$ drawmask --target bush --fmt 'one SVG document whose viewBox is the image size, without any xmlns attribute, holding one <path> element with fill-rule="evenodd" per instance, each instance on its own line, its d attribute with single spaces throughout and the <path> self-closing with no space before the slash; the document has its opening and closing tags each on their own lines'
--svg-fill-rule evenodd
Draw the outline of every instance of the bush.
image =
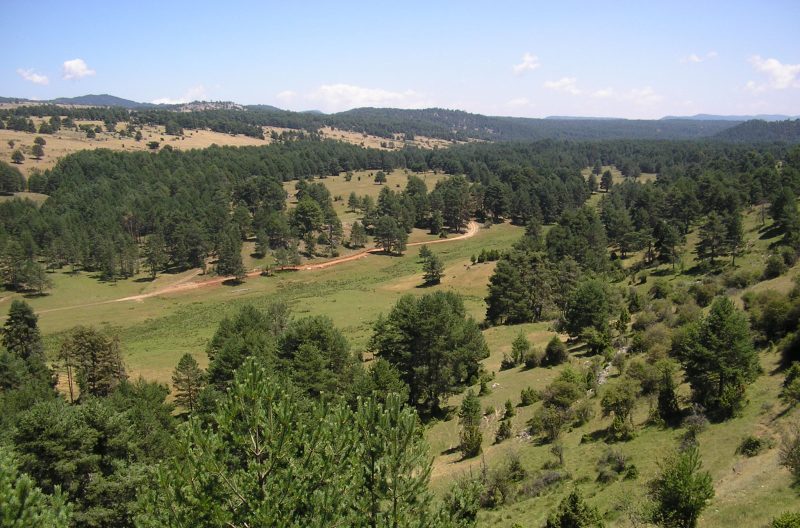
<svg viewBox="0 0 800 528">
<path fill-rule="evenodd" d="M 545 352 L 543 363 L 549 366 L 562 364 L 569 359 L 569 355 L 567 347 L 556 334 L 548 343 Z"/>
<path fill-rule="evenodd" d="M 544 357 L 544 353 L 539 347 L 534 347 L 525 354 L 524 361 L 525 368 L 529 369 L 538 367 L 542 365 Z"/>
<path fill-rule="evenodd" d="M 779 255 L 773 254 L 767 259 L 763 273 L 763 279 L 767 280 L 775 278 L 785 273 L 788 268 L 783 258 Z"/>
<path fill-rule="evenodd" d="M 779 250 L 778 254 L 782 257 L 786 265 L 789 267 L 793 266 L 796 263 L 798 256 L 797 252 L 794 248 L 786 246 L 782 246 Z"/>
<path fill-rule="evenodd" d="M 648 292 L 652 299 L 667 299 L 672 291 L 672 285 L 664 279 L 657 279 L 650 288 Z"/>
<path fill-rule="evenodd" d="M 777 517 L 773 519 L 770 525 L 770 528 L 800 528 L 800 512 L 785 512 Z"/>
<path fill-rule="evenodd" d="M 512 437 L 513 435 L 512 429 L 511 425 L 510 420 L 505 419 L 501 421 L 495 436 L 495 443 L 500 443 L 505 440 Z"/>
<path fill-rule="evenodd" d="M 576 425 L 580 426 L 586 424 L 593 418 L 595 414 L 594 407 L 591 401 L 587 399 L 583 399 L 576 405 L 574 410 Z"/>
<path fill-rule="evenodd" d="M 548 489 L 569 478 L 567 473 L 559 471 L 545 471 L 522 486 L 520 493 L 527 497 L 537 497 L 543 495 Z"/>
<path fill-rule="evenodd" d="M 516 362 L 507 354 L 504 353 L 503 357 L 501 361 L 500 368 L 501 371 L 511 369 L 517 366 Z"/>
<path fill-rule="evenodd" d="M 724 274 L 722 278 L 724 286 L 727 288 L 738 289 L 743 289 L 752 284 L 758 281 L 758 274 L 752 271 L 742 270 L 734 272 L 728 272 Z"/>
<path fill-rule="evenodd" d="M 800 482 L 800 429 L 796 425 L 794 430 L 787 434 L 783 439 L 781 447 L 780 456 L 781 464 L 788 468 L 792 473 L 796 480 Z"/>
<path fill-rule="evenodd" d="M 520 406 L 528 406 L 540 400 L 541 398 L 540 394 L 536 390 L 531 387 L 528 387 L 521 390 L 521 397 Z"/>
<path fill-rule="evenodd" d="M 515 415 L 515 410 L 512 402 L 509 398 L 505 403 L 504 415 L 502 419 L 507 420 L 509 419 Z"/>
<path fill-rule="evenodd" d="M 767 447 L 767 443 L 762 439 L 751 435 L 744 438 L 737 448 L 736 453 L 749 457 L 752 457 L 757 455 Z"/>
<path fill-rule="evenodd" d="M 702 282 L 696 283 L 689 287 L 689 291 L 693 296 L 697 304 L 702 307 L 708 306 L 717 294 L 720 293 L 720 289 L 716 282 L 707 279 Z"/>
</svg>

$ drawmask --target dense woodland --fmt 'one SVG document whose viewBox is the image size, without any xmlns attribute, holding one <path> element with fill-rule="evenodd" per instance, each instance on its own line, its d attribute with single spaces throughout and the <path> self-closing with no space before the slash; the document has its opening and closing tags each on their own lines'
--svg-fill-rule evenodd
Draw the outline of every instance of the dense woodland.
<svg viewBox="0 0 800 528">
<path fill-rule="evenodd" d="M 144 108 L 130 109 L 118 106 L 65 108 L 53 105 L 29 105 L 0 111 L 0 127 L 29 131 L 37 130 L 28 118 L 58 115 L 71 120 L 102 120 L 108 125 L 120 122 L 130 122 L 136 125 L 166 125 L 168 134 L 181 129 L 208 129 L 219 132 L 263 138 L 263 125 L 301 130 L 312 135 L 325 126 L 392 139 L 414 140 L 418 135 L 452 141 L 482 140 L 495 141 L 536 141 L 546 139 L 575 140 L 631 139 L 691 140 L 706 138 L 736 142 L 800 142 L 799 120 L 770 123 L 755 120 L 744 123 L 722 120 L 668 119 L 664 120 L 586 119 L 543 119 L 485 116 L 462 111 L 437 108 L 416 110 L 373 108 L 360 108 L 333 114 L 287 111 L 264 105 L 249 106 L 238 109 L 197 110 L 186 112 L 170 108 Z M 53 133 L 58 127 L 46 125 L 42 133 Z"/>
<path fill-rule="evenodd" d="M 295 315 L 281 302 L 260 310 L 247 306 L 222 321 L 207 346 L 208 369 L 201 369 L 189 354 L 175 366 L 172 390 L 159 384 L 128 379 L 116 336 L 90 327 L 76 327 L 61 339 L 56 357 L 46 357 L 35 313 L 24 301 L 14 300 L 3 328 L 0 356 L 0 494 L 17 516 L 11 526 L 451 526 L 474 527 L 480 508 L 495 508 L 569 478 L 556 464 L 549 481 L 533 485 L 515 464 L 459 479 L 442 498 L 429 491 L 431 459 L 422 435 L 425 425 L 457 411 L 462 455 L 468 459 L 481 454 L 480 399 L 492 377 L 479 363 L 489 355 L 482 327 L 544 320 L 586 348 L 590 367 L 568 366 L 543 390 L 526 389 L 520 396 L 520 407 L 542 401 L 528 427 L 530 437 L 552 446 L 557 459 L 564 430 L 589 420 L 596 399 L 611 425 L 600 433 L 608 443 L 626 442 L 638 432 L 631 416 L 635 405 L 650 401 L 654 426 L 686 430 L 680 449 L 663 461 L 658 477 L 648 484 L 648 521 L 664 527 L 693 526 L 715 492 L 699 461 L 696 434 L 708 421 L 725 422 L 748 406 L 748 388 L 760 375 L 759 350 L 771 343 L 781 349 L 785 371 L 783 397 L 793 405 L 800 401 L 800 289 L 747 295 L 741 311 L 723 292 L 784 273 L 800 253 L 800 148 L 666 141 L 542 141 L 534 143 L 473 143 L 437 150 L 382 151 L 308 138 L 261 147 L 127 153 L 98 150 L 72 154 L 27 182 L 28 189 L 50 195 L 39 209 L 31 201 L 11 200 L 0 204 L 3 279 L 9 289 L 39 290 L 43 267 L 97 269 L 107 281 L 131 276 L 140 265 L 156 274 L 168 268 L 203 267 L 213 261 L 220 275 L 242 275 L 241 241 L 254 236 L 261 249 L 289 262 L 298 255 L 334 255 L 341 245 L 363 246 L 366 232 L 389 253 L 403 253 L 407 234 L 416 226 L 447 237 L 474 219 L 490 225 L 508 221 L 525 227 L 525 234 L 507 251 L 474 257 L 498 262 L 489 282 L 485 322 L 469 318 L 460 295 L 444 291 L 402 297 L 373 323 L 367 363 L 328 317 Z M 347 241 L 321 177 L 357 170 L 385 171 L 406 168 L 411 174 L 405 189 L 382 188 L 377 200 L 352 195 L 347 205 L 360 216 Z M 745 249 L 743 211 L 757 211 L 776 236 L 761 275 L 740 274 L 732 265 Z M 542 368 L 567 362 L 568 348 L 556 334 L 543 351 L 518 337 L 502 368 Z M 653 279 L 646 294 L 632 286 L 654 266 L 680 267 L 684 249 L 697 253 L 696 281 L 683 290 Z M 545 526 L 602 526 L 602 515 L 575 490 L 553 510 Z M 611 456 L 599 466 L 606 478 L 637 478 L 634 468 Z M 800 438 L 788 439 L 782 461 L 800 479 Z M 429 190 L 413 173 L 432 170 L 452 175 Z M 13 168 L 2 168 L 5 191 L 19 190 L 22 183 Z M 283 181 L 296 180 L 296 206 L 289 211 Z M 479 385 L 482 393 L 466 392 L 459 409 L 448 408 L 447 398 Z M 620 374 L 602 389 L 599 377 L 608 364 Z M 679 379 L 689 384 L 690 402 L 676 398 Z M 624 181 L 614 185 L 609 166 L 620 168 Z M 511 431 L 501 423 L 496 442 L 507 440 Z M 56 391 L 54 365 L 67 376 Z M 596 208 L 585 203 L 594 192 L 603 195 Z M 633 266 L 621 264 L 635 252 L 643 257 Z M 505 411 L 506 424 L 516 408 L 510 400 Z M 689 233 L 697 234 L 695 247 L 686 248 Z M 658 175 L 646 184 L 638 179 L 642 173 Z"/>
</svg>

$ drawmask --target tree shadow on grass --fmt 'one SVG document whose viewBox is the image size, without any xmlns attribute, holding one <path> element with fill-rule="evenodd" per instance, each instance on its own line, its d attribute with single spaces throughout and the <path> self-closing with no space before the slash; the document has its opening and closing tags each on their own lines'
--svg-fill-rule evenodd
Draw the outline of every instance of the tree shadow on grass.
<svg viewBox="0 0 800 528">
<path fill-rule="evenodd" d="M 142 283 L 153 282 L 155 279 L 155 277 L 139 277 L 141 278 L 134 279 L 133 282 L 138 283 Z"/>
<path fill-rule="evenodd" d="M 244 283 L 244 280 L 233 278 L 222 281 L 222 285 L 232 287 L 238 286 Z"/>
</svg>

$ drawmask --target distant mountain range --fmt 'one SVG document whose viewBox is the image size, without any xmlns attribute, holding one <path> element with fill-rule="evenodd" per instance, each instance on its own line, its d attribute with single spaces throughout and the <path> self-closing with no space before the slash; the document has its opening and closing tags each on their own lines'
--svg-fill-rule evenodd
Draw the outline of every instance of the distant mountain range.
<svg viewBox="0 0 800 528">
<path fill-rule="evenodd" d="M 642 120 L 602 117 L 551 116 L 543 119 L 484 115 L 439 108 L 414 109 L 378 108 L 360 108 L 329 114 L 313 110 L 302 112 L 286 111 L 270 105 L 243 105 L 231 102 L 198 101 L 169 105 L 138 102 L 106 94 L 90 95 L 41 101 L 18 98 L 0 97 L 0 103 L 48 104 L 119 108 L 148 113 L 148 118 L 161 125 L 170 119 L 185 127 L 203 127 L 225 132 L 261 136 L 263 126 L 311 130 L 326 126 L 393 139 L 400 137 L 407 139 L 423 136 L 455 141 L 477 140 L 496 141 L 533 141 L 547 139 L 590 140 L 635 139 L 691 140 L 712 139 L 735 142 L 782 141 L 800 144 L 800 121 L 797 116 L 775 115 L 749 115 L 729 116 L 702 114 L 691 116 L 668 116 L 658 120 Z M 183 114 L 185 118 L 164 114 L 167 112 Z"/>
<path fill-rule="evenodd" d="M 780 121 L 791 119 L 799 119 L 800 116 L 792 116 L 776 114 L 741 115 L 724 115 L 702 114 L 697 114 L 692 116 L 665 116 L 660 120 L 686 120 L 709 121 L 732 121 L 741 122 L 755 120 L 760 120 L 769 122 Z"/>
</svg>

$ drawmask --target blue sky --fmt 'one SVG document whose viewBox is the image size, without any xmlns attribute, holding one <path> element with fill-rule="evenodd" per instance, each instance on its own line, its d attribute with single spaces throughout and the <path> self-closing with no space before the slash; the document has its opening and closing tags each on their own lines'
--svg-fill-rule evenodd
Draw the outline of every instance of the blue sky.
<svg viewBox="0 0 800 528">
<path fill-rule="evenodd" d="M 263 103 L 296 110 L 336 111 L 359 106 L 423 107 L 436 106 L 489 114 L 523 116 L 578 115 L 656 118 L 664 115 L 781 113 L 800 115 L 800 1 L 680 1 L 438 2 L 434 0 L 394 2 L 194 2 L 28 1 L 4 0 L 0 5 L 5 23 L 0 34 L 0 95 L 43 99 L 105 92 L 138 101 L 231 100 L 248 104 Z"/>
</svg>

